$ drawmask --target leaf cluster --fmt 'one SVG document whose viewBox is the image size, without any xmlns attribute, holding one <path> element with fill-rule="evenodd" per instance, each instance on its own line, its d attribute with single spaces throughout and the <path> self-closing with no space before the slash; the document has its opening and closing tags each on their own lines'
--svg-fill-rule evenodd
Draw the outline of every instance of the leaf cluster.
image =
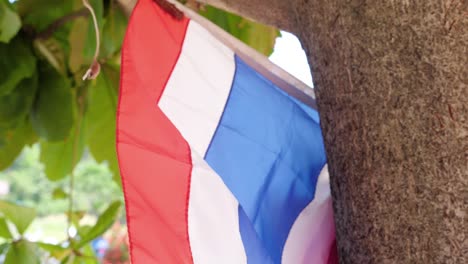
<svg viewBox="0 0 468 264">
<path fill-rule="evenodd" d="M 55 0 L 20 0 L 12 4 L 5 0 L 1 0 L 0 13 L 9 14 L 1 17 L 0 27 L 0 70 L 4 73 L 0 77 L 0 170 L 9 167 L 25 146 L 38 142 L 41 146 L 41 160 L 45 166 L 46 176 L 51 180 L 59 180 L 69 175 L 87 146 L 98 162 L 107 161 L 118 183 L 119 178 L 115 148 L 115 117 L 119 76 L 119 64 L 120 50 L 128 18 L 114 1 L 90 0 L 97 15 L 102 41 L 99 60 L 103 65 L 102 74 L 93 83 L 85 82 L 80 79 L 92 60 L 95 47 L 95 35 L 90 16 L 85 11 L 80 0 L 67 1 Z"/>
<path fill-rule="evenodd" d="M 98 162 L 106 161 L 114 175 L 114 179 L 119 182 L 115 145 L 115 117 L 119 76 L 120 49 L 127 23 L 127 17 L 114 1 L 90 0 L 91 4 L 95 10 L 103 43 L 100 50 L 99 61 L 102 65 L 101 75 L 94 82 L 83 82 L 81 77 L 93 59 L 95 44 L 95 34 L 91 18 L 84 10 L 81 0 L 64 1 L 60 0 L 19 0 L 12 3 L 6 0 L 0 0 L 0 84 L 0 170 L 9 168 L 26 145 L 40 144 L 40 160 L 44 164 L 46 177 L 52 181 L 59 181 L 70 175 L 87 148 Z M 0 201 L 0 236 L 5 243 L 0 246 L 1 254 L 5 254 L 4 263 L 38 263 L 44 261 L 42 257 L 52 257 L 66 263 L 97 263 L 89 242 L 104 233 L 117 218 L 121 205 L 120 201 L 113 202 L 101 215 L 94 226 L 80 226 L 80 219 L 85 213 L 72 211 L 69 216 L 72 225 L 79 233 L 58 245 L 30 241 L 24 235 L 26 230 L 37 215 L 36 209 L 11 203 L 6 201 Z M 55 189 L 52 194 L 56 198 L 68 198 L 68 194 L 61 189 Z"/>
<path fill-rule="evenodd" d="M 26 230 L 36 216 L 36 210 L 33 208 L 21 206 L 8 202 L 0 200 L 0 237 L 6 242 L 0 245 L 0 254 L 5 254 L 4 264 L 15 264 L 19 263 L 26 264 L 37 264 L 46 261 L 46 259 L 53 258 L 64 263 L 83 263 L 90 264 L 98 263 L 89 242 L 102 235 L 106 230 L 110 228 L 118 216 L 122 205 L 121 201 L 114 201 L 101 214 L 94 225 L 90 226 L 86 225 L 80 225 L 80 221 L 84 214 L 83 212 L 74 212 L 69 216 L 78 232 L 77 236 L 73 237 L 61 244 L 51 244 L 43 242 L 33 241 L 28 240 L 24 235 Z"/>
<path fill-rule="evenodd" d="M 35 208 L 37 212 L 38 217 L 42 218 L 51 215 L 61 214 L 67 211 L 70 196 L 69 177 L 55 182 L 49 181 L 45 176 L 44 167 L 39 160 L 40 152 L 39 144 L 35 144 L 34 146 L 25 148 L 10 168 L 0 173 L 0 182 L 7 182 L 9 186 L 9 191 L 5 199 L 26 206 Z M 114 200 L 123 200 L 122 192 L 117 184 L 112 181 L 112 174 L 105 162 L 100 164 L 95 161 L 89 153 L 89 151 L 85 151 L 83 157 L 74 170 L 73 175 L 75 181 L 73 192 L 73 210 L 77 210 L 86 211 L 86 215 L 98 215 L 101 209 L 108 205 L 109 201 Z"/>
</svg>

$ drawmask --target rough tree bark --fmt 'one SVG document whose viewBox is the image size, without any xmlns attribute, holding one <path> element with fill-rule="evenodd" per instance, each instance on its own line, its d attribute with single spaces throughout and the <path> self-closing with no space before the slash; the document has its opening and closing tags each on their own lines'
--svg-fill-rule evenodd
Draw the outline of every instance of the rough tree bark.
<svg viewBox="0 0 468 264">
<path fill-rule="evenodd" d="M 468 236 L 467 232 L 468 196 L 468 6 L 467 0 L 381 1 L 351 0 L 201 0 L 206 2 L 291 31 L 298 35 L 307 54 L 313 75 L 331 176 L 340 263 L 468 263 Z"/>
<path fill-rule="evenodd" d="M 468 3 L 456 0 L 394 1 L 363 1 L 311 0 L 302 2 L 296 13 L 298 33 L 306 50 L 313 73 L 330 169 L 339 252 L 342 263 L 468 263 L 467 215 L 468 209 Z"/>
</svg>

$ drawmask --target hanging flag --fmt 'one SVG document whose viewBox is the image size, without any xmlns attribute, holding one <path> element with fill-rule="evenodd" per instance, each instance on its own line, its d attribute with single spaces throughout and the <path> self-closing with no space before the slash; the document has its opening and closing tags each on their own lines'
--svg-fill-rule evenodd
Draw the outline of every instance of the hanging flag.
<svg viewBox="0 0 468 264">
<path fill-rule="evenodd" d="M 199 264 L 332 263 L 335 238 L 326 158 L 312 90 L 242 44 L 194 13 L 184 10 L 188 17 L 178 21 L 162 10 L 151 0 L 140 0 L 132 14 L 123 46 L 120 95 L 118 111 L 117 148 L 126 204 L 131 259 L 133 264 L 164 263 L 195 263 Z"/>
</svg>

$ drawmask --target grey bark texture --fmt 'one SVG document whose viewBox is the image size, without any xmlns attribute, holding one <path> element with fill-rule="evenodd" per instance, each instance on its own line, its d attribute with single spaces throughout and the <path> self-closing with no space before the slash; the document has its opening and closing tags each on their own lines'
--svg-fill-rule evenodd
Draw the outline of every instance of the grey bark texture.
<svg viewBox="0 0 468 264">
<path fill-rule="evenodd" d="M 292 29 L 299 37 L 307 54 L 313 75 L 331 176 L 340 263 L 468 263 L 468 19 L 468 1 L 449 0 L 401 1 L 354 1 L 320 0 L 276 1 L 252 0 L 248 5 L 242 1 L 225 1 L 226 7 L 267 23 L 274 22 L 268 14 L 265 18 L 259 11 L 269 14 L 268 10 L 271 6 L 282 8 L 287 21 L 278 21 L 275 25 Z"/>
<path fill-rule="evenodd" d="M 468 5 L 467 0 L 393 0 L 377 1 L 355 0 L 201 0 L 217 6 L 290 31 L 298 35 L 307 54 L 314 80 L 331 177 L 338 248 L 341 263 L 468 263 Z"/>
<path fill-rule="evenodd" d="M 296 8 L 296 28 L 307 54 L 313 75 L 327 153 L 332 185 L 338 249 L 341 263 L 468 263 L 468 62 L 468 2 L 431 0 L 419 1 L 365 1 L 305 0 Z"/>
</svg>

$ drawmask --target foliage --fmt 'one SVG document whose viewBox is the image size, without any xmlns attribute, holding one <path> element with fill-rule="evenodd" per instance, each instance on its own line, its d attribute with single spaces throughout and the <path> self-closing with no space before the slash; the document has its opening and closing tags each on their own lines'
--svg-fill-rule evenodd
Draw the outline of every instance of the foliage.
<svg viewBox="0 0 468 264">
<path fill-rule="evenodd" d="M 28 264 L 39 264 L 40 262 L 38 257 L 36 253 L 37 247 L 34 243 L 24 240 L 20 240 L 12 243 L 11 244 L 7 252 L 5 259 L 5 264 L 15 264 L 19 263 Z"/>
<path fill-rule="evenodd" d="M 10 220 L 15 226 L 19 234 L 23 234 L 28 226 L 31 224 L 36 215 L 36 211 L 34 209 L 22 206 L 16 205 L 12 203 L 4 201 L 0 201 L 0 212 L 4 218 Z"/>
<path fill-rule="evenodd" d="M 40 145 L 36 144 L 31 147 L 26 147 L 18 158 L 10 168 L 0 173 L 0 179 L 9 183 L 10 189 L 7 199 L 22 205 L 35 208 L 39 217 L 66 212 L 68 205 L 68 196 L 69 192 L 68 179 L 64 179 L 50 183 L 45 174 L 44 165 L 39 161 L 40 153 Z M 109 201 L 122 200 L 122 192 L 118 185 L 112 181 L 112 173 L 105 163 L 97 163 L 89 153 L 85 152 L 82 159 L 74 170 L 75 183 L 73 196 L 75 210 L 80 211 L 85 211 L 89 214 L 96 214 L 107 205 Z"/>
<path fill-rule="evenodd" d="M 0 180 L 10 182 L 10 193 L 7 199 L 22 205 L 15 205 L 9 202 L 0 200 L 0 237 L 12 242 L 19 240 L 17 234 L 23 234 L 33 219 L 35 214 L 43 216 L 67 212 L 69 191 L 66 179 L 50 183 L 44 173 L 44 167 L 39 160 L 40 145 L 36 144 L 31 147 L 27 147 L 9 169 L 0 174 Z M 85 155 L 74 171 L 76 183 L 74 190 L 74 202 L 73 225 L 81 236 L 75 237 L 73 244 L 74 250 L 78 252 L 85 247 L 87 243 L 103 233 L 119 216 L 119 210 L 123 201 L 121 191 L 118 185 L 112 181 L 112 174 L 106 164 L 97 164 L 86 151 Z M 40 251 L 46 251 L 47 255 L 54 256 L 59 259 L 64 258 L 71 253 L 72 249 L 45 243 L 34 243 L 27 248 L 33 248 L 36 255 L 41 256 Z M 115 201 L 99 218 L 94 226 L 89 226 L 85 223 L 80 222 L 85 212 L 89 214 L 98 215 L 108 206 L 108 201 Z M 11 230 L 11 226 L 7 222 L 14 223 L 15 230 Z M 22 238 L 18 241 L 28 242 L 27 238 Z M 33 252 L 29 250 L 24 252 Z"/>
<path fill-rule="evenodd" d="M 0 2 L 0 42 L 4 42 L 8 43 L 11 39 L 12 37 L 16 35 L 19 30 L 21 26 L 21 22 L 19 17 L 15 12 L 11 10 L 10 6 L 5 2 Z"/>
<path fill-rule="evenodd" d="M 96 120 L 95 106 L 100 104 L 98 100 L 107 100 L 116 105 L 116 100 L 118 77 L 119 66 L 116 62 L 120 54 L 121 39 L 125 31 L 126 17 L 113 1 L 94 0 L 90 2 L 95 9 L 102 32 L 103 44 L 99 60 L 106 70 L 96 81 L 90 83 L 82 81 L 81 77 L 91 61 L 95 47 L 95 39 L 90 17 L 83 11 L 81 1 L 64 1 L 50 0 L 46 1 L 20 0 L 12 4 L 7 1 L 2 0 L 2 13 L 7 11 L 20 19 L 21 29 L 14 35 L 10 27 L 15 25 L 10 23 L 0 30 L 9 34 L 2 38 L 6 43 L 0 43 L 0 66 L 3 73 L 0 78 L 0 133 L 1 137 L 0 154 L 0 169 L 8 168 L 24 146 L 38 141 L 42 145 L 41 161 L 45 164 L 47 177 L 52 180 L 60 180 L 70 174 L 81 156 L 86 145 L 91 146 L 97 145 L 91 133 L 100 133 L 105 136 L 115 134 L 115 123 L 98 124 L 92 123 L 89 127 L 101 125 L 101 130 L 85 130 L 82 120 Z M 107 140 L 98 147 L 90 147 L 91 154 L 101 161 L 108 161 L 113 169 L 115 179 L 119 179 L 115 151 L 112 140 Z M 115 105 L 113 109 L 100 109 L 102 114 L 109 116 L 115 114 Z M 62 24 L 57 24 L 57 20 L 69 16 L 77 19 L 63 20 Z M 94 104 L 89 103 L 95 96 L 100 96 Z M 110 150 L 103 153 L 102 149 Z"/>
<path fill-rule="evenodd" d="M 77 222 L 73 223 L 74 227 L 79 231 L 77 236 L 69 237 L 68 242 L 60 245 L 49 244 L 42 242 L 34 242 L 29 240 L 23 236 L 23 232 L 32 221 L 35 213 L 34 209 L 5 202 L 0 202 L 0 211 L 3 216 L 2 222 L 9 222 L 2 224 L 2 234 L 7 242 L 5 263 L 40 263 L 41 256 L 39 249 L 43 250 L 42 255 L 48 257 L 52 257 L 58 260 L 63 260 L 62 263 L 76 263 L 77 259 L 87 259 L 93 263 L 97 263 L 94 257 L 94 254 L 88 243 L 104 233 L 117 218 L 122 203 L 119 201 L 112 203 L 100 216 L 97 222 L 92 226 L 81 225 Z M 15 230 L 11 230 L 12 226 Z"/>
<path fill-rule="evenodd" d="M 203 16 L 246 44 L 257 50 L 259 52 L 267 56 L 272 54 L 274 45 L 276 38 L 280 36 L 280 31 L 276 28 L 255 22 L 232 13 L 207 5 L 199 3 L 195 0 L 177 0 L 180 2 L 197 11 Z"/>
<path fill-rule="evenodd" d="M 275 28 L 251 21 L 237 15 L 209 6 L 206 6 L 200 10 L 200 14 L 204 16 L 234 36 L 263 54 L 269 56 L 273 51 L 273 45 L 275 42 L 276 38 L 280 36 L 279 30 Z"/>
<path fill-rule="evenodd" d="M 92 62 L 96 43 L 93 23 L 81 0 L 18 0 L 14 1 L 0 0 L 0 104 L 0 171 L 5 170 L 0 177 L 11 184 L 11 194 L 6 201 L 0 201 L 0 241 L 6 241 L 0 248 L 0 255 L 5 254 L 5 263 L 38 263 L 46 258 L 53 257 L 65 263 L 96 263 L 89 242 L 107 230 L 119 215 L 122 202 L 119 173 L 115 145 L 115 133 L 121 47 L 127 24 L 127 17 L 115 0 L 89 0 L 96 13 L 101 41 L 98 60 L 101 65 L 101 72 L 96 80 L 90 82 L 80 79 Z M 276 29 L 255 23 L 206 5 L 199 12 L 241 40 L 267 55 L 272 52 L 274 41 L 279 33 Z M 77 236 L 70 235 L 63 244 L 57 245 L 31 241 L 24 235 L 36 215 L 42 216 L 57 213 L 65 213 L 69 220 L 69 226 L 77 229 Z M 95 214 L 102 212 L 94 226 L 80 225 L 84 212 Z M 102 199 L 91 190 L 98 190 L 108 198 Z"/>
</svg>

